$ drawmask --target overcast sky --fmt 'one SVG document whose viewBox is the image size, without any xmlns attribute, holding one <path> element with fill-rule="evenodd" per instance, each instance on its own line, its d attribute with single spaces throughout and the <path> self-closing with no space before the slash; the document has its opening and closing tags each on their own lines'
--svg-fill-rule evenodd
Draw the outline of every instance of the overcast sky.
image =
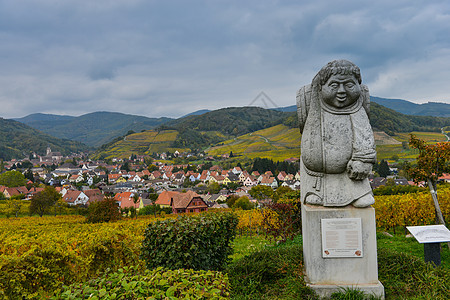
<svg viewBox="0 0 450 300">
<path fill-rule="evenodd" d="M 403 99 L 419 103 L 434 101 L 450 103 L 450 1 L 379 0 L 363 1 L 320 0 L 310 1 L 220 1 L 210 0 L 206 1 L 92 0 L 0 0 L 0 118 L 22 117 L 37 112 L 77 116 L 94 111 L 113 111 L 152 117 L 177 117 L 201 109 L 215 109 L 232 106 L 261 105 L 261 99 L 253 100 L 263 91 L 274 102 L 270 106 L 282 107 L 295 104 L 296 90 L 310 82 L 319 69 L 329 61 L 342 58 L 351 60 L 361 68 L 364 83 L 368 85 L 372 96 Z"/>
</svg>

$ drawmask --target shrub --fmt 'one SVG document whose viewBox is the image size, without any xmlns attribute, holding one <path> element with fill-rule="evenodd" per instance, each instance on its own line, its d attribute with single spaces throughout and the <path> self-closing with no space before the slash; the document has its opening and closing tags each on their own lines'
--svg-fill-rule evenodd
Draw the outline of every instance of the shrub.
<svg viewBox="0 0 450 300">
<path fill-rule="evenodd" d="M 163 299 L 177 299 L 181 298 L 192 299 L 225 299 L 229 297 L 227 276 L 219 272 L 186 270 L 182 269 L 178 270 L 170 270 L 158 268 L 141 272 L 131 267 L 129 268 L 125 267 L 114 273 L 107 273 L 103 276 L 97 279 L 92 280 L 82 285 L 76 284 L 64 287 L 64 291 L 52 299 Z"/>
<path fill-rule="evenodd" d="M 301 230 L 301 215 L 299 203 L 297 207 L 295 203 L 281 203 L 281 201 L 278 203 L 272 203 L 267 206 L 262 212 L 263 218 L 262 222 L 266 229 L 266 233 L 269 237 L 275 241 L 285 242 L 289 239 L 292 240 Z"/>
<path fill-rule="evenodd" d="M 109 197 L 105 197 L 103 200 L 93 203 L 88 207 L 87 222 L 92 223 L 97 223 L 115 221 L 121 218 L 119 209 L 117 204 L 114 198 Z"/>
<path fill-rule="evenodd" d="M 228 256 L 232 253 L 231 242 L 234 238 L 236 229 L 238 222 L 238 217 L 232 213 L 210 213 L 196 216 L 186 217 L 180 217 L 178 220 L 170 219 L 159 221 L 149 224 L 145 231 L 141 252 L 141 259 L 145 260 L 147 268 L 151 269 L 159 266 L 174 269 L 185 268 L 197 270 L 220 270 L 224 268 L 228 260 Z"/>
</svg>

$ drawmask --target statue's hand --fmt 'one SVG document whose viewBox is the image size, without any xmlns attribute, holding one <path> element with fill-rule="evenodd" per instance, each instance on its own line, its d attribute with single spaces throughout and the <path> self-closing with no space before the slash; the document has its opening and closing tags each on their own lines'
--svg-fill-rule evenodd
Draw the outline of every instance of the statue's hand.
<svg viewBox="0 0 450 300">
<path fill-rule="evenodd" d="M 368 177 L 368 176 L 372 170 L 372 164 L 354 160 L 350 160 L 347 165 L 347 170 L 349 178 L 355 180 L 362 180 Z"/>
</svg>

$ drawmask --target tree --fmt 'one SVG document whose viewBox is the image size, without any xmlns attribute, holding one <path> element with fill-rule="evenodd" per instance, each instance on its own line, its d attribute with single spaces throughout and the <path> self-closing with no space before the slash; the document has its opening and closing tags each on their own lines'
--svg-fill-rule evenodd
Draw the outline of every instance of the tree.
<svg viewBox="0 0 450 300">
<path fill-rule="evenodd" d="M 238 196 L 234 194 L 233 194 L 229 196 L 228 195 L 226 202 L 226 203 L 229 208 L 233 207 L 237 199 L 239 199 L 239 196 Z"/>
<path fill-rule="evenodd" d="M 130 163 L 126 162 L 120 167 L 120 170 L 125 170 L 127 172 L 131 171 L 130 170 L 129 164 Z"/>
<path fill-rule="evenodd" d="M 16 218 L 17 218 L 22 206 L 22 200 L 19 198 L 21 197 L 13 196 L 11 198 L 6 201 L 7 209 L 6 214 L 8 218 L 10 216 L 8 215 L 14 214 Z"/>
<path fill-rule="evenodd" d="M 279 186 L 273 194 L 273 199 L 276 203 L 285 193 L 291 192 L 293 190 L 290 187 L 286 186 Z"/>
<path fill-rule="evenodd" d="M 383 160 L 381 160 L 378 167 L 378 174 L 382 177 L 386 178 L 389 174 L 390 176 L 390 170 L 387 161 Z"/>
<path fill-rule="evenodd" d="M 410 146 L 419 150 L 419 155 L 417 159 L 417 166 L 409 169 L 409 173 L 415 182 L 426 181 L 433 199 L 434 205 L 435 207 L 437 223 L 445 224 L 438 200 L 436 191 L 437 187 L 436 185 L 439 177 L 445 173 L 450 172 L 450 142 L 445 142 L 434 144 L 426 144 L 426 142 L 417 138 L 411 134 L 410 137 Z"/>
<path fill-rule="evenodd" d="M 272 198 L 273 194 L 273 190 L 271 187 L 263 185 L 258 185 L 253 187 L 249 190 L 249 194 L 254 198 L 258 200 L 264 200 L 262 199 Z"/>
<path fill-rule="evenodd" d="M 160 169 L 155 165 L 152 164 L 148 166 L 148 171 L 152 172 Z"/>
<path fill-rule="evenodd" d="M 66 207 L 67 207 L 67 203 L 61 198 L 57 200 L 53 206 L 54 206 L 54 215 L 56 216 L 58 209 L 59 211 L 60 216 L 62 213 L 62 209 Z"/>
<path fill-rule="evenodd" d="M 88 208 L 87 222 L 92 223 L 108 222 L 113 221 L 119 220 L 121 216 L 118 205 L 113 197 L 105 197 L 103 200 L 92 203 Z"/>
<path fill-rule="evenodd" d="M 132 198 L 133 198 L 133 202 L 135 206 L 134 208 L 136 209 L 136 205 L 139 201 L 140 198 L 138 193 L 135 193 Z M 135 212 L 135 216 L 137 220 L 137 215 Z"/>
<path fill-rule="evenodd" d="M 238 198 L 233 205 L 232 208 L 239 208 L 245 210 L 249 210 L 254 208 L 254 204 L 250 202 L 249 198 L 247 196 L 243 196 L 239 198 Z"/>
<path fill-rule="evenodd" d="M 9 187 L 14 187 L 23 186 L 26 184 L 26 180 L 24 175 L 21 172 L 17 171 L 8 171 L 0 175 L 0 185 L 3 185 Z"/>
<path fill-rule="evenodd" d="M 29 169 L 24 173 L 24 177 L 29 180 L 33 182 L 34 182 L 34 176 L 33 172 Z"/>
<path fill-rule="evenodd" d="M 219 184 L 217 182 L 213 182 L 208 185 L 207 190 L 210 194 L 215 194 L 219 193 L 220 189 L 221 189 Z"/>
<path fill-rule="evenodd" d="M 46 186 L 43 191 L 37 193 L 32 197 L 29 209 L 31 214 L 37 213 L 41 218 L 45 212 L 58 201 L 61 197 L 61 195 L 56 191 L 54 187 L 50 186 Z"/>
</svg>

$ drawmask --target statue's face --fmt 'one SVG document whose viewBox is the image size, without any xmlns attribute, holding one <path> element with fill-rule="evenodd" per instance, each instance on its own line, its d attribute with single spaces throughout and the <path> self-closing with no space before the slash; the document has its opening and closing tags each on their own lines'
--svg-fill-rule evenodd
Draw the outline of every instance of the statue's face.
<svg viewBox="0 0 450 300">
<path fill-rule="evenodd" d="M 359 99 L 361 91 L 360 86 L 356 78 L 352 75 L 347 75 L 337 74 L 331 76 L 328 80 L 322 87 L 321 94 L 324 101 L 329 105 L 338 108 L 344 108 L 349 106 L 355 103 Z"/>
</svg>

